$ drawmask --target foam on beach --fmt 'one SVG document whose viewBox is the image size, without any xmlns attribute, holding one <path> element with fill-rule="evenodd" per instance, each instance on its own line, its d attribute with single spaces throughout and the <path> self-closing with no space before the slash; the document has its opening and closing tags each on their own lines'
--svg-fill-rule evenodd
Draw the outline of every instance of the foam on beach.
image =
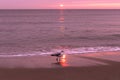
<svg viewBox="0 0 120 80">
<path fill-rule="evenodd" d="M 38 51 L 24 52 L 19 52 L 21 53 L 17 52 L 19 53 L 13 53 L 15 52 L 8 54 L 2 53 L 0 56 L 1 57 L 16 57 L 29 56 L 33 56 L 42 55 L 43 56 L 48 55 L 59 52 L 62 50 L 63 50 L 65 54 L 79 54 L 86 53 L 84 54 L 89 53 L 90 54 L 91 53 L 98 52 L 102 52 L 115 51 L 120 51 L 120 47 L 79 47 L 81 48 L 77 48 L 63 49 L 52 49 L 51 51 L 47 51 L 43 50 L 44 51 Z"/>
</svg>

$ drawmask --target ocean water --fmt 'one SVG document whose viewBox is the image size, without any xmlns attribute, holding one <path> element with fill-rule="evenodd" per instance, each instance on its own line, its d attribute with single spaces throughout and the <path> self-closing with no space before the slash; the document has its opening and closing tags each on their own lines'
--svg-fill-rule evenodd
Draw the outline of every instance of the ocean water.
<svg viewBox="0 0 120 80">
<path fill-rule="evenodd" d="M 50 54 L 64 50 L 66 54 L 83 53 L 95 52 L 110 51 L 116 51 L 120 50 L 120 10 L 65 10 L 61 10 L 57 9 L 59 10 L 0 10 L 0 56 L 26 56 L 41 55 Z"/>
</svg>

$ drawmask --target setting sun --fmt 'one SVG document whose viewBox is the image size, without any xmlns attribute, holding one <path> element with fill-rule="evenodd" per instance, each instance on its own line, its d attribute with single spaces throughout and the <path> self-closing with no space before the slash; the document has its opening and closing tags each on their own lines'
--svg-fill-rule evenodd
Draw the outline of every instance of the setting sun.
<svg viewBox="0 0 120 80">
<path fill-rule="evenodd" d="M 60 7 L 63 7 L 65 5 L 61 4 L 60 3 Z"/>
</svg>

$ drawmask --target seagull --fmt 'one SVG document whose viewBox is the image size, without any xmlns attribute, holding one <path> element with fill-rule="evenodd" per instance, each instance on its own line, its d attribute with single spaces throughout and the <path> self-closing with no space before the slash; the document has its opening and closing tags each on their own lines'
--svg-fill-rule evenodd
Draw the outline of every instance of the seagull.
<svg viewBox="0 0 120 80">
<path fill-rule="evenodd" d="M 54 54 L 51 54 L 51 56 L 61 57 L 63 52 L 65 51 L 62 51 Z"/>
<path fill-rule="evenodd" d="M 64 55 L 61 53 L 65 52 L 63 51 L 53 54 L 50 55 L 52 56 L 56 56 L 57 57 L 56 60 L 58 62 L 60 62 L 60 58 Z"/>
</svg>

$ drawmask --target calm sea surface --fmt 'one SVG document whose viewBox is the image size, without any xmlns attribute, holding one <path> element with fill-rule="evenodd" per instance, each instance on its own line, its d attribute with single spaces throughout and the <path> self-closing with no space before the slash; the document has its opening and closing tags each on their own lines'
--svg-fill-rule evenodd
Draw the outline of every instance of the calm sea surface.
<svg viewBox="0 0 120 80">
<path fill-rule="evenodd" d="M 69 54 L 74 53 L 99 52 L 97 51 L 115 51 L 120 50 L 120 10 L 0 10 L 0 55 L 3 56 L 13 56 L 34 55 L 49 54 L 62 50 Z"/>
</svg>

